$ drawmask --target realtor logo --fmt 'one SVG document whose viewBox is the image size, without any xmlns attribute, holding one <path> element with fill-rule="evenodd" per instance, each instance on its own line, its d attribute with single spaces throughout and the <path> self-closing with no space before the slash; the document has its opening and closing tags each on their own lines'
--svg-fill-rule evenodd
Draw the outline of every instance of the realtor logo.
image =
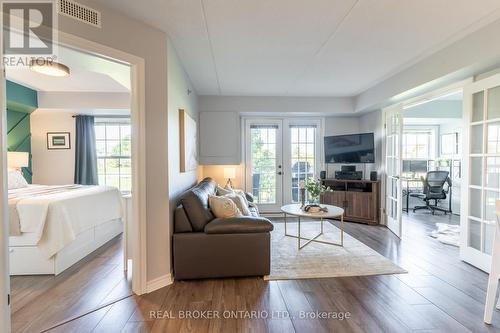
<svg viewBox="0 0 500 333">
<path fill-rule="evenodd" d="M 56 29 L 55 24 L 57 16 L 55 12 L 55 4 L 51 1 L 2 1 L 3 19 L 3 49 L 4 55 L 26 55 L 41 56 L 53 55 Z"/>
</svg>

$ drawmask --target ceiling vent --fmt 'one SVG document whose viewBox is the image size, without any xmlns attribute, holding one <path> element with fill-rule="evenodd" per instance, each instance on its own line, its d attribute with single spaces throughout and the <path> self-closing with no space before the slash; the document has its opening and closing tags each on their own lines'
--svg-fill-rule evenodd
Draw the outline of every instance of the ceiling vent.
<svg viewBox="0 0 500 333">
<path fill-rule="evenodd" d="M 58 0 L 57 3 L 58 4 L 57 8 L 59 14 L 64 15 L 93 26 L 101 28 L 101 13 L 89 7 L 74 1 L 68 0 Z"/>
</svg>

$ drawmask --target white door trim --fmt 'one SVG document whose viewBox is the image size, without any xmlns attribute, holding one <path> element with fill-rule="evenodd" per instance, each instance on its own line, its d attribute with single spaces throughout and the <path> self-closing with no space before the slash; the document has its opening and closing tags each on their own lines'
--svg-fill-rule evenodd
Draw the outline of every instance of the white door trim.
<svg viewBox="0 0 500 333">
<path fill-rule="evenodd" d="M 0 207 L 0 228 L 2 228 L 0 234 L 0 295 L 1 299 L 0 304 L 0 332 L 11 332 L 10 309 L 10 305 L 7 301 L 10 295 L 9 257 L 8 246 L 9 236 L 7 231 L 9 228 L 8 216 L 7 181 L 7 156 L 6 115 L 5 80 L 5 69 L 2 61 L 1 67 L 0 90 L 0 144 L 1 148 L 0 157 L 0 194 L 1 198 Z M 2 45 L 2 38 L 0 33 L 0 45 Z"/>
<path fill-rule="evenodd" d="M 146 169 L 145 108 L 145 62 L 143 58 L 63 32 L 59 30 L 59 42 L 60 44 L 112 60 L 126 63 L 130 65 L 131 71 L 131 119 L 132 131 L 135 135 L 132 141 L 132 188 L 136 190 L 132 197 L 133 217 L 132 232 L 129 238 L 132 242 L 132 261 L 133 265 L 132 274 L 132 288 L 133 292 L 139 295 L 147 292 L 147 248 L 146 244 L 147 240 L 146 219 Z"/>
</svg>

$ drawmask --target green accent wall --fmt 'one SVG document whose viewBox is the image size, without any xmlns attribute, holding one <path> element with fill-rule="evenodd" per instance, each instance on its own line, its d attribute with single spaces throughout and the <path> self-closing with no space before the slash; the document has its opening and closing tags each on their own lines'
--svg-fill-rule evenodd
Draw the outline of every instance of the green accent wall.
<svg viewBox="0 0 500 333">
<path fill-rule="evenodd" d="M 7 99 L 7 137 L 8 151 L 29 152 L 30 156 L 29 166 L 27 168 L 23 168 L 23 173 L 28 183 L 32 183 L 31 150 L 30 115 L 38 106 L 38 102 L 37 91 L 31 89 L 13 82 L 7 81 L 6 89 Z"/>
</svg>

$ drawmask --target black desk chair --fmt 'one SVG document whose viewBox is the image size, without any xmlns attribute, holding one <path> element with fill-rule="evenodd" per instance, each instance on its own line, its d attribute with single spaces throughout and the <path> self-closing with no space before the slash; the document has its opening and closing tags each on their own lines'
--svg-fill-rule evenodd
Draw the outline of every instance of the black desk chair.
<svg viewBox="0 0 500 333">
<path fill-rule="evenodd" d="M 448 171 L 430 171 L 426 173 L 426 178 L 422 177 L 423 187 L 423 193 L 416 194 L 410 194 L 411 196 L 420 198 L 425 202 L 425 206 L 417 206 L 413 208 L 413 212 L 417 211 L 415 210 L 425 209 L 429 210 L 434 215 L 435 211 L 441 211 L 445 213 L 451 212 L 449 210 L 442 208 L 438 206 L 439 200 L 443 200 L 447 198 L 447 195 L 451 186 L 451 182 Z M 430 200 L 434 200 L 434 204 L 432 205 Z M 446 190 L 445 188 L 445 184 L 447 184 Z"/>
</svg>

